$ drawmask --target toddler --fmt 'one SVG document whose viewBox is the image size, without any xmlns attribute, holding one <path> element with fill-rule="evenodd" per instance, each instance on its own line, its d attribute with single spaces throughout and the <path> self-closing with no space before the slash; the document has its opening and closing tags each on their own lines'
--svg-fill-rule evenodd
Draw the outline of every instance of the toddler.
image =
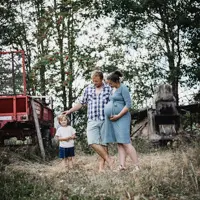
<svg viewBox="0 0 200 200">
<path fill-rule="evenodd" d="M 75 133 L 76 133 L 74 128 L 73 127 L 69 125 L 69 120 L 67 116 L 65 115 L 61 115 L 59 116 L 58 117 L 58 121 L 60 125 L 61 126 L 57 129 L 56 136 L 56 137 L 59 142 L 59 156 L 62 160 L 63 165 L 66 167 L 73 168 L 73 164 L 72 157 L 76 156 L 75 155 L 74 146 L 74 140 L 76 137 Z"/>
</svg>

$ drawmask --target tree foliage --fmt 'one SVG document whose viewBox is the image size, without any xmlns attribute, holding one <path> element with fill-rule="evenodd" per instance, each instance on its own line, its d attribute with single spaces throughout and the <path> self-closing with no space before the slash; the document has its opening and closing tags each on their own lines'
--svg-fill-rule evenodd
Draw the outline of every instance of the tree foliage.
<svg viewBox="0 0 200 200">
<path fill-rule="evenodd" d="M 58 111 L 72 106 L 72 103 L 77 99 L 85 85 L 90 79 L 90 72 L 97 66 L 101 68 L 106 74 L 116 69 L 121 69 L 125 76 L 125 81 L 132 91 L 135 104 L 143 104 L 147 99 L 152 97 L 156 86 L 160 83 L 167 82 L 171 83 L 173 87 L 173 91 L 178 103 L 179 97 L 179 88 L 183 86 L 192 87 L 198 83 L 199 79 L 199 21 L 198 23 L 200 6 L 198 1 L 190 0 L 183 1 L 165 0 L 114 0 L 110 1 L 106 0 L 96 1 L 89 0 L 85 1 L 81 0 L 76 1 L 60 0 L 36 0 L 10 1 L 4 0 L 1 6 L 0 25 L 1 34 L 0 41 L 2 48 L 24 49 L 26 53 L 26 65 L 28 85 L 30 94 L 54 95 Z M 86 80 L 79 85 L 76 80 Z"/>
<path fill-rule="evenodd" d="M 199 52 L 197 46 L 199 28 L 199 24 L 197 23 L 199 7 L 199 2 L 190 0 L 186 1 L 162 0 L 148 0 L 132 1 L 122 0 L 104 1 L 104 0 L 100 3 L 103 8 L 101 14 L 108 15 L 112 15 L 116 21 L 112 27 L 117 29 L 122 28 L 130 30 L 134 39 L 130 40 L 130 37 L 123 41 L 134 48 L 137 53 L 134 66 L 130 64 L 127 68 L 129 72 L 132 72 L 131 76 L 134 80 L 137 95 L 145 97 L 151 96 L 153 89 L 158 84 L 161 82 L 167 82 L 173 85 L 173 93 L 179 103 L 179 87 L 188 85 L 187 86 L 191 87 L 196 84 L 198 80 L 199 66 L 198 61 L 193 58 L 198 56 Z M 113 40 L 119 40 L 119 36 L 118 38 L 113 38 Z M 188 56 L 188 51 L 190 52 L 191 56 Z"/>
</svg>

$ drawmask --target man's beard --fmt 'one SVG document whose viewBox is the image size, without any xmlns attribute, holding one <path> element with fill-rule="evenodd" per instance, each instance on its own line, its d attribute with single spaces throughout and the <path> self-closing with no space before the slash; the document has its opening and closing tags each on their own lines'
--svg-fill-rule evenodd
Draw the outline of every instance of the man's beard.
<svg viewBox="0 0 200 200">
<path fill-rule="evenodd" d="M 101 85 L 96 85 L 96 88 L 101 88 L 102 87 L 102 83 Z"/>
</svg>

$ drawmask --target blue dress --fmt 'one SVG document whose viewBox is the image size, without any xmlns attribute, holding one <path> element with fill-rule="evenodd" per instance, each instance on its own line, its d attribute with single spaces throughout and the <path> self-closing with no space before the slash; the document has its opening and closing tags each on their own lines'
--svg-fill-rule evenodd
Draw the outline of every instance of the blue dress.
<svg viewBox="0 0 200 200">
<path fill-rule="evenodd" d="M 104 112 L 105 114 L 105 125 L 104 123 L 105 129 L 104 142 L 107 143 L 120 143 L 127 144 L 131 142 L 130 137 L 130 129 L 131 117 L 130 112 L 128 112 L 116 121 L 112 121 L 109 119 L 112 115 L 116 115 L 119 114 L 124 107 L 131 108 L 131 101 L 130 94 L 128 89 L 125 85 L 121 83 L 119 88 L 110 96 L 110 101 L 105 106 Z"/>
</svg>

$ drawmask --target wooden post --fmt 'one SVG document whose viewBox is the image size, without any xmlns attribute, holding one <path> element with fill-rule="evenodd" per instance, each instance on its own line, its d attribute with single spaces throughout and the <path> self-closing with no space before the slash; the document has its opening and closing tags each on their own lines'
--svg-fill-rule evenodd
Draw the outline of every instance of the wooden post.
<svg viewBox="0 0 200 200">
<path fill-rule="evenodd" d="M 38 118 L 35 107 L 34 101 L 35 100 L 31 99 L 31 102 L 33 113 L 35 125 L 38 139 L 40 149 L 42 158 L 43 158 L 44 161 L 45 159 L 45 152 L 42 138 L 41 134 L 40 129 Z"/>
</svg>

